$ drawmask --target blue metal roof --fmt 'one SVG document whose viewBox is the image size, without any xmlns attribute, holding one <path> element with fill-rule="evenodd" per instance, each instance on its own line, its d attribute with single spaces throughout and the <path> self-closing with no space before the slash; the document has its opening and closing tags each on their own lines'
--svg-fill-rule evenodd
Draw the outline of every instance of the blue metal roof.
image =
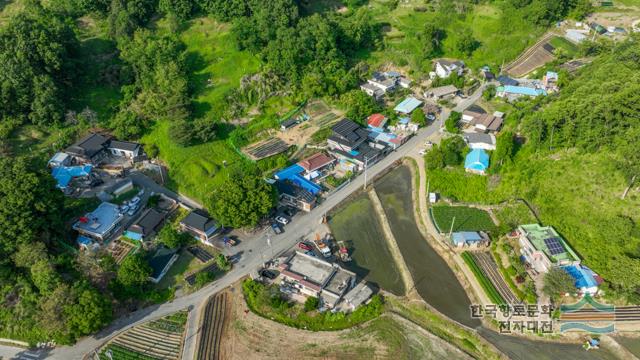
<svg viewBox="0 0 640 360">
<path fill-rule="evenodd" d="M 485 171 L 489 166 L 489 155 L 482 149 L 474 149 L 466 156 L 465 161 L 465 168 L 480 171 Z"/>
<path fill-rule="evenodd" d="M 482 241 L 482 238 L 479 233 L 475 232 L 455 232 L 453 233 L 452 234 L 452 242 L 457 245 L 457 244 L 466 243 L 470 243 Z"/>
<path fill-rule="evenodd" d="M 503 91 L 507 93 L 514 94 L 531 96 L 548 95 L 544 89 L 537 89 L 528 87 L 520 86 L 514 86 L 507 85 L 498 88 L 497 91 L 499 92 Z"/>
<path fill-rule="evenodd" d="M 84 166 L 60 167 L 53 168 L 52 172 L 52 176 L 56 179 L 58 188 L 62 189 L 66 188 L 71 181 L 74 177 L 87 176 L 89 175 L 92 169 L 92 165 L 86 165 Z"/>
<path fill-rule="evenodd" d="M 322 190 L 320 186 L 306 179 L 299 174 L 303 173 L 305 170 L 300 165 L 295 164 L 278 172 L 274 175 L 276 179 L 281 180 L 289 180 L 295 184 L 306 190 L 310 192 L 314 195 L 318 194 Z"/>
<path fill-rule="evenodd" d="M 410 122 L 410 118 L 406 117 L 403 117 L 399 118 L 399 123 L 402 124 L 408 124 Z"/>
<path fill-rule="evenodd" d="M 570 276 L 574 278 L 576 288 L 579 289 L 597 287 L 598 284 L 591 271 L 578 265 L 570 265 L 562 267 Z"/>
<path fill-rule="evenodd" d="M 395 111 L 401 113 L 408 114 L 410 113 L 422 104 L 422 101 L 412 97 L 408 97 L 404 100 L 394 108 Z"/>
<path fill-rule="evenodd" d="M 547 71 L 546 75 L 547 79 L 558 79 L 558 73 L 551 71 Z"/>
</svg>

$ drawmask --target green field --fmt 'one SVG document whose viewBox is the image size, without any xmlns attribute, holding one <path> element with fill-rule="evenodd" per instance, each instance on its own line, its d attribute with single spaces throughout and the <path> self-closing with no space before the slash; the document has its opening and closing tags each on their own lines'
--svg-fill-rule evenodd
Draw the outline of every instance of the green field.
<svg viewBox="0 0 640 360">
<path fill-rule="evenodd" d="M 199 18 L 190 21 L 187 29 L 180 34 L 180 39 L 186 44 L 187 64 L 189 71 L 189 84 L 192 88 L 194 93 L 194 108 L 196 117 L 219 117 L 220 103 L 231 89 L 238 88 L 241 78 L 245 75 L 257 72 L 260 62 L 256 57 L 245 51 L 239 51 L 229 29 L 229 25 L 219 23 L 209 18 Z"/>
<path fill-rule="evenodd" d="M 450 232 L 452 222 L 453 224 L 453 231 L 486 231 L 490 232 L 495 231 L 496 227 L 488 213 L 484 210 L 461 206 L 455 206 L 437 205 L 432 208 L 433 217 L 439 229 L 443 232 Z"/>
<path fill-rule="evenodd" d="M 494 304 L 505 304 L 506 302 L 497 290 L 491 281 L 484 273 L 481 269 L 476 263 L 473 257 L 469 252 L 465 251 L 461 255 L 464 261 L 471 270 L 483 289 L 486 294 L 490 300 Z"/>
<path fill-rule="evenodd" d="M 549 42 L 554 48 L 558 49 L 562 49 L 562 50 L 567 56 L 572 57 L 576 55 L 578 51 L 579 50 L 577 46 L 566 39 L 565 38 L 556 36 L 552 38 Z"/>
<path fill-rule="evenodd" d="M 465 15 L 459 17 L 453 16 L 445 20 L 442 25 L 447 32 L 447 36 L 443 42 L 443 52 L 442 57 L 459 58 L 465 61 L 471 68 L 478 68 L 484 65 L 489 65 L 496 70 L 501 65 L 514 59 L 525 49 L 534 43 L 545 30 L 532 25 L 524 19 L 503 14 L 497 5 L 486 4 L 476 6 Z M 418 73 L 426 73 L 431 70 L 431 62 L 422 55 L 422 42 L 418 37 L 425 23 L 436 21 L 436 13 L 431 11 L 421 12 L 413 10 L 416 6 L 425 7 L 425 1 L 409 1 L 408 5 L 397 6 L 395 10 L 391 11 L 385 5 L 388 1 L 371 1 L 376 18 L 382 22 L 390 25 L 391 29 L 385 36 L 386 49 L 369 54 L 371 58 L 367 60 L 375 66 L 390 61 L 397 65 L 405 64 Z M 474 36 L 481 44 L 469 59 L 454 48 L 462 26 L 472 30 Z"/>
</svg>

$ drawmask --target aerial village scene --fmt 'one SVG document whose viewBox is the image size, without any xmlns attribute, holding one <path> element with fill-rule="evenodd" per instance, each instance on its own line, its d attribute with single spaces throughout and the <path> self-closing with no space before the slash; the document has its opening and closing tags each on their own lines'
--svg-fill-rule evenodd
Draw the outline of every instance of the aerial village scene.
<svg viewBox="0 0 640 360">
<path fill-rule="evenodd" d="M 13 245 L 3 245 L 4 309 L 0 318 L 0 359 L 387 359 L 636 359 L 640 357 L 640 234 L 636 224 L 640 200 L 637 87 L 639 76 L 640 4 L 635 1 L 562 1 L 562 13 L 529 25 L 540 0 L 517 1 L 390 1 L 277 0 L 271 6 L 247 1 L 161 1 L 141 16 L 118 0 L 86 5 L 0 0 L 0 49 L 5 60 L 11 35 L 31 45 L 20 25 L 53 38 L 71 30 L 78 47 L 80 78 L 59 80 L 75 84 L 59 120 L 48 123 L 37 104 L 47 101 L 37 91 L 24 119 L 9 111 L 1 113 L 0 143 L 3 165 L 0 237 L 17 239 Z M 19 104 L 13 82 L 0 76 L 2 104 Z M 445 25 L 449 13 L 468 30 L 459 33 Z M 494 30 L 510 22 L 509 14 L 521 14 L 509 32 Z"/>
</svg>

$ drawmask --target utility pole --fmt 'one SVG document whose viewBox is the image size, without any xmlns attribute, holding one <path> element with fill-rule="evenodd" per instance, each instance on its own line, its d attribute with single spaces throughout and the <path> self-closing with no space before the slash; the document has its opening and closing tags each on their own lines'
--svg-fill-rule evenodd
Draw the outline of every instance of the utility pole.
<svg viewBox="0 0 640 360">
<path fill-rule="evenodd" d="M 368 161 L 368 157 L 365 157 L 364 174 L 364 183 L 363 190 L 366 190 L 367 182 L 367 175 Z"/>
</svg>

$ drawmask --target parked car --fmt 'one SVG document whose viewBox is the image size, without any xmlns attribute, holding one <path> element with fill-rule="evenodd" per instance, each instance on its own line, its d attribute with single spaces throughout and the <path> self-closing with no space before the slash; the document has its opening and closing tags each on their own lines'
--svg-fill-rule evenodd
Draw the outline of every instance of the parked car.
<svg viewBox="0 0 640 360">
<path fill-rule="evenodd" d="M 278 235 L 282 233 L 283 231 L 279 224 L 274 222 L 274 223 L 271 224 L 271 226 L 275 234 Z"/>
<path fill-rule="evenodd" d="M 311 256 L 316 257 L 316 255 L 314 251 L 310 250 L 308 251 L 306 251 L 305 254 Z"/>
<path fill-rule="evenodd" d="M 137 211 L 138 210 L 138 206 L 136 205 L 132 205 L 130 209 L 129 209 L 127 213 L 129 216 L 133 216 Z"/>
<path fill-rule="evenodd" d="M 141 198 L 137 196 L 135 197 L 130 200 L 130 204 L 134 205 L 138 204 L 141 200 Z"/>
<path fill-rule="evenodd" d="M 282 212 L 290 218 L 292 217 L 296 214 L 296 210 L 292 208 L 288 207 L 286 207 Z"/>
<path fill-rule="evenodd" d="M 263 269 L 259 271 L 259 275 L 266 278 L 273 280 L 274 279 L 278 276 L 277 275 L 275 272 L 265 269 Z"/>
<path fill-rule="evenodd" d="M 275 219 L 277 222 L 283 225 L 287 225 L 289 222 L 289 220 L 283 216 L 276 216 Z"/>
<path fill-rule="evenodd" d="M 129 205 L 122 205 L 120 208 L 121 213 L 125 213 L 130 209 Z"/>
<path fill-rule="evenodd" d="M 299 242 L 298 245 L 298 247 L 302 249 L 307 251 L 312 250 L 312 247 L 308 245 L 303 242 Z"/>
<path fill-rule="evenodd" d="M 424 156 L 426 153 L 426 149 L 420 149 L 419 154 L 419 155 Z"/>
</svg>

